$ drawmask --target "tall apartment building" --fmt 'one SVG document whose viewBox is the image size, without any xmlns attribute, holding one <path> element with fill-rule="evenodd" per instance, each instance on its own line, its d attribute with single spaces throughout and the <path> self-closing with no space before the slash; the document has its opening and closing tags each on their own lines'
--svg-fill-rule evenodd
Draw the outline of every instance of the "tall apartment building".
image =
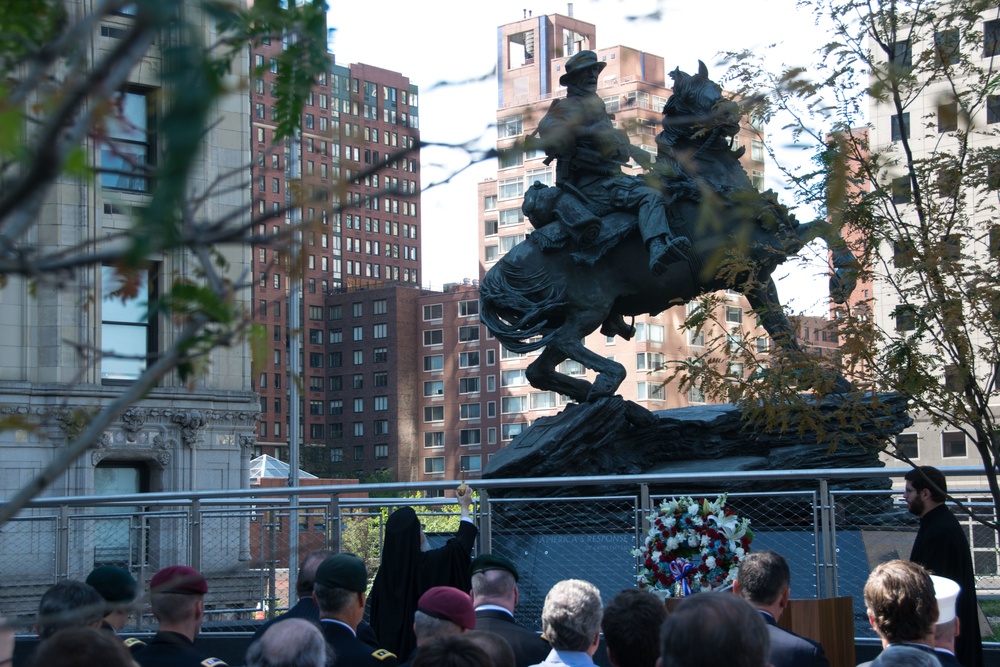
<svg viewBox="0 0 1000 667">
<path fill-rule="evenodd" d="M 394 286 L 418 287 L 421 274 L 419 184 L 419 109 L 417 88 L 402 74 L 365 64 L 336 65 L 332 53 L 329 71 L 318 78 L 303 111 L 301 135 L 273 146 L 277 59 L 284 45 L 277 40 L 251 47 L 252 81 L 250 100 L 254 164 L 253 207 L 255 214 L 284 210 L 284 217 L 257 228 L 259 236 L 281 234 L 282 225 L 301 220 L 307 223 L 295 268 L 281 249 L 284 243 L 260 244 L 253 249 L 255 319 L 266 328 L 269 348 L 265 358 L 255 360 L 255 387 L 262 399 L 257 452 L 287 458 L 290 401 L 289 335 L 301 334 L 301 388 L 299 437 L 304 448 L 330 448 L 331 464 L 368 461 L 361 469 L 375 469 L 374 461 L 390 461 L 372 442 L 363 458 L 357 449 L 345 450 L 342 421 L 332 411 L 353 378 L 343 370 L 357 352 L 351 343 L 372 340 L 372 331 L 352 341 L 355 324 L 350 324 L 352 299 L 338 294 Z M 301 295 L 301 332 L 289 329 L 288 296 L 297 286 Z M 346 308 L 343 323 L 329 314 Z M 380 315 L 397 318 L 394 305 Z M 366 296 L 367 316 L 374 307 Z"/>
<path fill-rule="evenodd" d="M 670 95 L 663 58 L 625 46 L 598 48 L 595 25 L 567 16 L 556 14 L 528 18 L 498 27 L 498 102 L 497 119 L 499 163 L 497 177 L 478 184 L 480 261 L 483 274 L 532 230 L 520 209 L 524 190 L 537 180 L 551 186 L 554 182 L 554 165 L 544 165 L 544 152 L 525 148 L 525 139 L 533 133 L 552 100 L 566 95 L 558 82 L 564 62 L 580 50 L 594 50 L 606 67 L 601 73 L 598 91 L 617 125 L 628 133 L 633 143 L 654 155 L 664 104 Z M 624 364 L 629 374 L 618 393 L 654 411 L 706 401 L 697 386 L 682 394 L 673 385 L 664 386 L 670 362 L 695 357 L 704 351 L 705 340 L 717 335 L 731 335 L 733 345 L 756 328 L 745 297 L 728 291 L 714 316 L 718 324 L 697 333 L 679 330 L 687 315 L 684 309 L 674 307 L 658 315 L 636 318 L 637 335 L 630 341 L 594 333 L 587 337 L 586 346 L 594 351 Z M 524 372 L 534 355 L 514 354 L 500 348 L 500 444 L 508 442 L 536 418 L 557 412 L 567 399 L 552 392 L 534 391 L 527 383 Z M 733 145 L 748 148 L 742 160 L 756 187 L 763 188 L 764 148 L 755 130 L 746 125 Z M 571 375 L 594 375 L 575 361 L 565 361 L 558 370 Z M 758 329 L 760 350 L 767 351 L 768 341 Z M 734 364 L 730 371 L 743 374 L 742 364 Z"/>
<path fill-rule="evenodd" d="M 182 250 L 150 255 L 136 295 L 124 299 L 111 296 L 121 282 L 112 266 L 85 266 L 63 276 L 58 290 L 8 275 L 0 294 L 0 417 L 41 421 L 46 427 L 0 429 L 0 497 L 9 498 L 62 453 L 79 426 L 79 419 L 117 400 L 145 369 L 148 361 L 176 341 L 181 325 L 169 316 L 147 314 L 147 303 L 169 294 L 177 275 L 197 280 L 194 256 Z M 213 350 L 208 370 L 191 381 L 170 373 L 108 428 L 99 444 L 78 459 L 48 487 L 45 496 L 100 495 L 245 487 L 259 406 L 248 382 L 250 367 L 246 343 Z M 89 179 L 63 174 L 45 193 L 39 222 L 22 241 L 48 253 L 73 253 L 93 240 L 131 232 L 138 209 L 151 204 L 154 181 L 144 167 L 163 164 L 163 147 L 157 144 L 158 121 L 164 118 L 173 91 L 159 76 L 165 68 L 163 50 L 175 33 L 164 30 L 129 74 L 127 81 L 114 95 L 115 108 L 105 122 L 106 136 L 85 134 L 80 148 L 96 175 Z M 142 520 L 134 525 L 128 515 L 78 527 L 65 547 L 31 528 L 32 520 L 5 524 L 0 546 L 0 571 L 9 583 L 3 604 L 10 614 L 33 613 L 39 595 L 60 570 L 80 580 L 96 565 L 111 564 L 146 572 L 189 559 L 188 544 L 165 522 Z M 245 221 L 251 206 L 246 188 L 216 186 L 241 182 L 250 144 L 246 94 L 223 95 L 213 104 L 188 183 L 190 191 L 207 194 L 198 214 L 207 220 Z M 120 48 L 136 22 L 134 6 L 109 15 L 101 0 L 65 2 L 67 26 L 92 26 L 79 50 L 81 73 Z M 234 571 L 249 556 L 236 524 L 217 524 L 221 540 L 199 563 L 207 571 Z M 208 44 L 218 38 L 217 26 L 195 1 L 177 7 L 192 33 Z M 250 267 L 249 246 L 232 244 L 217 248 L 227 264 L 224 277 L 236 284 Z M 104 349 L 128 356 L 114 359 L 80 352 Z M 65 571 L 56 569 L 56 558 L 64 558 Z M 243 56 L 235 66 L 247 66 Z"/>
<path fill-rule="evenodd" d="M 886 156 L 888 166 L 878 177 L 883 185 L 893 187 L 893 203 L 905 221 L 911 221 L 914 230 L 921 229 L 911 205 L 909 179 L 900 163 L 893 166 L 892 160 L 903 155 L 901 137 L 906 136 L 915 161 L 922 164 L 959 153 L 958 133 L 966 131 L 965 122 L 974 129 L 969 133 L 970 149 L 1000 148 L 995 128 L 1000 121 L 1000 96 L 979 96 L 987 72 L 992 72 L 1000 51 L 1000 22 L 993 7 L 976 20 L 967 34 L 960 35 L 958 27 L 910 29 L 907 16 L 899 16 L 899 41 L 893 44 L 893 64 L 908 69 L 930 54 L 938 67 L 944 59 L 956 65 L 949 77 L 930 75 L 920 68 L 913 96 L 904 96 L 905 108 L 900 116 L 889 101 L 869 100 L 870 150 Z M 948 241 L 962 261 L 996 262 L 997 248 L 995 182 L 975 189 L 968 182 L 975 174 L 963 174 L 961 185 L 965 193 L 963 214 L 969 215 L 970 226 L 956 224 Z M 896 438 L 901 449 L 918 465 L 947 466 L 983 465 L 973 442 L 953 426 L 935 426 L 925 414 L 915 413 L 916 424 Z M 897 248 L 881 248 L 879 255 L 891 259 L 884 268 L 876 266 L 871 287 L 871 314 L 877 326 L 900 337 L 913 329 L 913 319 L 905 316 L 907 308 L 920 308 L 920 302 L 902 303 L 893 270 L 907 255 L 901 242 Z M 925 197 L 954 201 L 958 191 L 950 191 L 940 172 L 924 189 Z M 968 120 L 961 117 L 949 85 L 953 82 L 959 91 L 985 103 L 972 107 Z M 971 337 L 977 349 L 986 350 L 996 345 L 990 333 L 971 327 Z M 989 358 L 979 354 L 971 371 L 979 378 L 989 378 L 994 371 Z M 956 478 L 954 487 L 986 488 L 985 478 Z M 1000 407 L 1000 399 L 995 390 L 988 397 L 989 409 L 995 414 Z M 887 466 L 906 467 L 902 462 L 886 457 Z M 877 47 L 873 52 L 883 65 L 886 57 Z M 995 163 L 987 169 L 992 180 L 996 169 Z"/>
</svg>

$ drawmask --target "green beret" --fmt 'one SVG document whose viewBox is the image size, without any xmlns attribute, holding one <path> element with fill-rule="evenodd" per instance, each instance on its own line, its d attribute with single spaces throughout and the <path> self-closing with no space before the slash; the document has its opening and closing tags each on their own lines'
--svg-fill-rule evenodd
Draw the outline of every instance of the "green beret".
<svg viewBox="0 0 1000 667">
<path fill-rule="evenodd" d="M 328 558 L 321 563 L 316 571 L 315 583 L 334 588 L 339 588 L 356 592 L 365 592 L 367 587 L 367 573 L 363 559 L 355 554 L 347 553 L 341 553 Z"/>
<path fill-rule="evenodd" d="M 86 583 L 98 591 L 105 601 L 115 603 L 133 602 L 137 598 L 138 586 L 136 581 L 130 573 L 120 568 L 112 566 L 102 566 L 93 570 L 86 579 Z"/>
<path fill-rule="evenodd" d="M 473 561 L 471 567 L 471 574 L 493 570 L 503 570 L 512 574 L 516 583 L 519 579 L 519 574 L 516 567 L 512 561 L 502 556 L 495 554 L 484 554 L 476 557 Z"/>
</svg>

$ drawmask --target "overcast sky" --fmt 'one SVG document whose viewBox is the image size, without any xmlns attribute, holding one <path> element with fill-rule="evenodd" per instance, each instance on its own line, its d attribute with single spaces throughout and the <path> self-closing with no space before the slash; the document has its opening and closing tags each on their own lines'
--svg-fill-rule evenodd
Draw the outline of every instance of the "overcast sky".
<svg viewBox="0 0 1000 667">
<path fill-rule="evenodd" d="M 571 3 L 542 0 L 499 0 L 480 2 L 465 0 L 367 0 L 355 2 L 331 0 L 332 49 L 339 64 L 365 63 L 401 72 L 420 88 L 421 139 L 428 143 L 471 144 L 485 150 L 494 145 L 497 97 L 495 75 L 498 26 L 522 19 L 527 9 L 535 16 L 555 13 L 568 14 L 596 25 L 598 48 L 622 44 L 664 57 L 667 72 L 676 66 L 693 73 L 700 58 L 717 79 L 726 68 L 716 57 L 723 50 L 751 49 L 768 54 L 771 67 L 812 62 L 813 51 L 826 40 L 810 15 L 795 8 L 795 0 L 774 0 L 752 3 L 742 0 L 714 0 L 710 3 L 679 0 L 581 0 Z M 476 182 L 496 176 L 496 161 L 477 163 L 440 186 L 432 187 L 469 163 L 467 150 L 426 150 L 422 154 L 422 211 L 423 283 L 439 290 L 443 284 L 478 277 Z M 816 262 L 802 269 L 791 262 L 778 269 L 779 290 L 795 311 L 824 312 L 825 281 Z M 768 186 L 781 191 L 776 168 L 767 166 Z"/>
</svg>

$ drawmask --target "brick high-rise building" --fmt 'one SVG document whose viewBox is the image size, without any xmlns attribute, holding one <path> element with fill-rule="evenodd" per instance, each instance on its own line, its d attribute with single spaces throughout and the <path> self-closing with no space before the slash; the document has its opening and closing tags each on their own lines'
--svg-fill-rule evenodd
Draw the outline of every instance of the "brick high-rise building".
<svg viewBox="0 0 1000 667">
<path fill-rule="evenodd" d="M 283 226 L 299 220 L 307 223 L 295 268 L 290 265 L 286 241 L 256 245 L 253 250 L 255 319 L 266 328 L 267 354 L 256 360 L 254 384 L 262 399 L 257 451 L 285 458 L 289 432 L 289 334 L 288 296 L 297 285 L 301 286 L 301 358 L 300 441 L 303 447 L 334 447 L 333 454 L 343 447 L 339 421 L 332 421 L 329 405 L 341 397 L 342 369 L 330 365 L 335 359 L 350 360 L 352 327 L 345 330 L 327 316 L 334 309 L 345 306 L 332 296 L 342 292 L 396 285 L 415 287 L 420 281 L 419 112 L 417 89 L 404 75 L 367 64 L 336 65 L 332 55 L 329 71 L 318 78 L 303 111 L 301 134 L 274 146 L 277 59 L 284 45 L 277 39 L 251 48 L 252 79 L 250 107 L 255 170 L 253 177 L 254 212 L 259 215 L 284 210 L 284 218 L 259 225 L 258 236 L 281 234 Z"/>
</svg>

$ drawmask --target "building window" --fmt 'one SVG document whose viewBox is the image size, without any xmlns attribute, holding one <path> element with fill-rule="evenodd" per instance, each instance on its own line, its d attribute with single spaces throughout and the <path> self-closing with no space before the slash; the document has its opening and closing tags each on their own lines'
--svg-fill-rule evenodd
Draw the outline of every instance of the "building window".
<svg viewBox="0 0 1000 667">
<path fill-rule="evenodd" d="M 373 363 L 386 363 L 388 360 L 388 347 L 378 347 L 373 349 Z"/>
<path fill-rule="evenodd" d="M 462 429 L 460 432 L 460 445 L 465 446 L 481 445 L 481 429 Z"/>
<path fill-rule="evenodd" d="M 373 315 L 385 315 L 387 312 L 387 299 L 379 299 L 374 301 L 373 302 Z"/>
<path fill-rule="evenodd" d="M 363 340 L 363 326 L 356 326 L 352 328 L 352 338 L 355 342 Z"/>
<path fill-rule="evenodd" d="M 888 61 L 904 72 L 908 72 L 912 66 L 912 44 L 910 40 L 902 40 L 894 43 L 892 47 L 892 53 Z"/>
<path fill-rule="evenodd" d="M 523 133 L 523 123 L 521 114 L 504 118 L 498 119 L 497 123 L 498 137 L 503 138 L 515 137 Z M 493 203 L 495 209 L 495 199 Z"/>
<path fill-rule="evenodd" d="M 726 306 L 725 313 L 726 322 L 730 324 L 741 324 L 743 319 L 743 312 L 740 307 Z"/>
<path fill-rule="evenodd" d="M 482 455 L 464 455 L 460 457 L 460 466 L 462 472 L 479 472 L 482 468 Z"/>
<path fill-rule="evenodd" d="M 956 131 L 958 128 L 958 108 L 956 102 L 945 104 L 941 104 L 937 106 L 938 132 L 941 133 L 951 131 Z"/>
<path fill-rule="evenodd" d="M 983 57 L 990 57 L 1000 55 L 1000 19 L 996 19 L 983 22 L 983 36 L 984 42 Z"/>
<path fill-rule="evenodd" d="M 375 396 L 373 400 L 373 410 L 377 412 L 382 411 L 388 411 L 388 396 Z"/>
<path fill-rule="evenodd" d="M 936 31 L 934 35 L 934 44 L 935 56 L 938 64 L 944 66 L 956 64 L 958 62 L 960 49 L 960 37 L 958 28 L 954 28 L 941 31 Z"/>
<path fill-rule="evenodd" d="M 434 381 L 425 381 L 423 384 L 423 395 L 426 397 L 440 396 L 444 394 L 444 382 L 441 380 L 436 380 Z"/>
<path fill-rule="evenodd" d="M 480 364 L 480 355 L 479 351 L 474 351 L 470 352 L 464 352 L 460 353 L 459 366 L 461 368 L 465 368 L 478 367 Z"/>
<path fill-rule="evenodd" d="M 378 420 L 374 420 L 373 425 L 373 434 L 377 436 L 384 435 L 388 435 L 389 431 L 389 424 L 388 420 L 382 419 Z"/>
<path fill-rule="evenodd" d="M 424 448 L 432 448 L 443 447 L 445 443 L 445 433 L 441 431 L 424 432 Z"/>
<path fill-rule="evenodd" d="M 644 323 L 638 323 L 636 326 L 636 338 L 637 342 L 653 342 L 662 343 L 665 339 L 665 330 L 664 326 L 660 325 Z"/>
<path fill-rule="evenodd" d="M 423 305 L 423 321 L 440 320 L 443 316 L 443 304 Z"/>
<path fill-rule="evenodd" d="M 478 341 L 480 338 L 480 330 L 479 326 L 463 326 L 459 328 L 459 342 L 469 342 Z"/>
<path fill-rule="evenodd" d="M 899 115 L 895 115 L 891 116 L 891 141 L 900 141 L 905 135 L 905 138 L 909 139 L 909 112 L 905 112 Z"/>
<path fill-rule="evenodd" d="M 100 158 L 101 186 L 110 189 L 144 192 L 149 190 L 148 168 L 153 162 L 155 155 L 153 116 L 147 103 L 146 93 L 130 90 L 116 94 L 112 107 L 116 111 L 105 118 L 106 141 L 100 142 Z"/>
<path fill-rule="evenodd" d="M 705 403 L 706 399 L 705 395 L 701 388 L 696 385 L 691 385 L 688 392 L 688 398 L 689 402 L 694 403 Z"/>
<path fill-rule="evenodd" d="M 987 123 L 992 124 L 1000 122 L 1000 95 L 987 95 Z"/>
<path fill-rule="evenodd" d="M 424 361 L 423 366 L 424 371 L 438 371 L 443 370 L 443 355 L 427 355 L 423 357 Z"/>
<path fill-rule="evenodd" d="M 919 454 L 918 435 L 914 433 L 900 434 L 896 436 L 895 440 L 897 452 L 902 455 L 910 459 L 915 459 L 919 458 Z"/>
<path fill-rule="evenodd" d="M 895 329 L 902 332 L 915 330 L 916 316 L 916 310 L 913 306 L 901 305 L 896 307 L 894 312 L 895 320 Z"/>
<path fill-rule="evenodd" d="M 547 409 L 551 409 L 557 407 L 557 396 L 555 392 L 548 391 L 546 392 L 534 392 L 529 395 L 529 405 L 532 410 Z"/>
<path fill-rule="evenodd" d="M 501 437 L 502 441 L 509 441 L 513 439 L 521 433 L 526 424 L 522 423 L 511 423 L 501 425 Z"/>
<path fill-rule="evenodd" d="M 388 373 L 384 371 L 373 372 L 373 386 L 377 388 L 380 387 L 388 387 Z"/>
<path fill-rule="evenodd" d="M 373 325 L 373 339 L 382 339 L 387 338 L 387 324 L 383 323 Z"/>
<path fill-rule="evenodd" d="M 335 447 L 330 449 L 330 461 L 337 463 L 344 461 L 344 453 L 343 448 L 339 447 Z"/>
<path fill-rule="evenodd" d="M 479 393 L 480 389 L 480 377 L 466 377 L 459 379 L 459 393 L 464 394 L 475 393 Z"/>
<path fill-rule="evenodd" d="M 424 409 L 424 422 L 427 423 L 439 422 L 444 421 L 444 406 L 426 406 Z"/>
<path fill-rule="evenodd" d="M 359 302 L 352 303 L 352 317 L 361 317 L 363 314 L 363 303 Z"/>
<path fill-rule="evenodd" d="M 460 419 L 464 420 L 479 419 L 481 415 L 481 407 L 480 403 L 467 403 L 460 405 Z"/>
<path fill-rule="evenodd" d="M 353 398 L 353 413 L 362 413 L 364 410 L 364 401 L 363 397 Z"/>
<path fill-rule="evenodd" d="M 463 301 L 459 303 L 459 316 L 464 317 L 474 316 L 479 314 L 479 300 L 471 300 L 469 301 Z"/>
<path fill-rule="evenodd" d="M 525 373 L 525 369 L 501 370 L 501 386 L 505 387 L 510 386 L 523 386 L 527 384 Z"/>
<path fill-rule="evenodd" d="M 423 342 L 424 346 L 440 345 L 443 344 L 443 329 L 434 329 L 432 330 L 425 330 L 423 333 Z"/>
<path fill-rule="evenodd" d="M 501 414 L 514 414 L 524 412 L 526 409 L 527 396 L 511 396 L 509 397 L 501 397 Z"/>
<path fill-rule="evenodd" d="M 442 455 L 438 457 L 428 457 L 424 458 L 424 474 L 443 474 L 445 469 L 445 459 Z"/>
<path fill-rule="evenodd" d="M 102 288 L 102 302 L 101 347 L 104 353 L 101 358 L 101 379 L 108 382 L 136 380 L 146 368 L 147 357 L 156 350 L 156 333 L 148 318 L 149 306 L 155 297 L 155 280 L 150 281 L 150 276 L 155 274 L 154 270 L 140 269 L 129 275 L 121 275 L 114 267 L 102 266 L 101 272 Z"/>
<path fill-rule="evenodd" d="M 364 445 L 355 445 L 353 448 L 353 455 L 355 461 L 364 461 Z"/>
<path fill-rule="evenodd" d="M 353 364 L 357 366 L 363 364 L 363 350 L 353 350 L 352 356 Z"/>
<path fill-rule="evenodd" d="M 329 401 L 328 407 L 330 415 L 341 415 L 343 412 L 343 400 L 339 399 L 334 399 Z"/>
<path fill-rule="evenodd" d="M 942 435 L 942 456 L 946 458 L 959 457 L 967 457 L 966 438 L 964 432 L 944 432 Z"/>
<path fill-rule="evenodd" d="M 359 421 L 353 423 L 353 435 L 356 437 L 364 437 L 364 423 Z"/>
<path fill-rule="evenodd" d="M 893 179 L 890 186 L 893 204 L 902 204 L 909 203 L 912 197 L 911 184 L 909 176 L 901 176 Z"/>
<path fill-rule="evenodd" d="M 388 444 L 380 444 L 374 446 L 374 458 L 377 460 L 383 459 L 387 459 L 389 455 L 389 448 Z"/>
<path fill-rule="evenodd" d="M 762 141 L 755 139 L 751 140 L 751 159 L 758 161 L 764 161 L 765 155 L 764 145 Z"/>
</svg>

